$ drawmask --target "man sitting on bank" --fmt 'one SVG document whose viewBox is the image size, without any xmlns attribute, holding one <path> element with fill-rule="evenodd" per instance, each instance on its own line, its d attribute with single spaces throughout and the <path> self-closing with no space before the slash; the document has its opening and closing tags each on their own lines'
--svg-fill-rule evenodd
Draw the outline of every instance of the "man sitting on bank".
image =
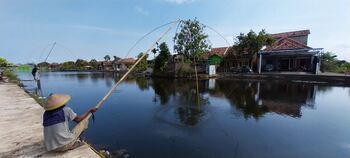
<svg viewBox="0 0 350 158">
<path fill-rule="evenodd" d="M 72 98 L 68 95 L 60 94 L 50 94 L 47 100 L 47 104 L 44 106 L 45 112 L 43 116 L 44 136 L 44 142 L 45 146 L 48 151 L 63 151 L 75 149 L 77 147 L 79 147 L 81 142 L 77 140 L 84 129 L 75 129 L 75 128 L 71 131 L 69 128 L 69 121 L 74 121 L 78 123 L 87 117 L 89 114 L 97 111 L 97 108 L 93 108 L 89 110 L 81 116 L 77 116 L 77 114 L 70 108 L 65 106 L 68 101 Z"/>
</svg>

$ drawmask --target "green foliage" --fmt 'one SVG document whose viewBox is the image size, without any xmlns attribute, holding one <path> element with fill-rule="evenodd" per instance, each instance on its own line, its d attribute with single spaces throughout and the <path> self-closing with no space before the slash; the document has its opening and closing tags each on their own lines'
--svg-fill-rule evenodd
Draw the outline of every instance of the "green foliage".
<svg viewBox="0 0 350 158">
<path fill-rule="evenodd" d="M 184 77 L 185 76 L 189 76 L 194 73 L 193 70 L 190 65 L 191 65 L 190 63 L 186 62 L 182 63 L 178 63 L 176 68 L 175 70 L 176 76 L 180 76 Z"/>
<path fill-rule="evenodd" d="M 321 57 L 321 66 L 320 68 L 322 72 L 336 72 L 338 68 L 337 63 L 336 65 L 337 61 L 337 55 L 333 54 L 335 53 L 329 52 L 325 52 L 327 53 L 322 53 L 320 59 Z"/>
<path fill-rule="evenodd" d="M 10 64 L 9 63 L 5 58 L 0 57 L 0 67 L 6 67 Z"/>
<path fill-rule="evenodd" d="M 110 61 L 111 59 L 112 58 L 108 55 L 107 55 L 104 57 L 105 61 Z"/>
<path fill-rule="evenodd" d="M 147 54 L 136 66 L 134 70 L 136 72 L 142 72 L 147 70 L 148 64 L 147 60 L 148 56 Z M 143 55 L 142 51 L 138 56 L 138 60 L 137 58 L 138 61 Z"/>
<path fill-rule="evenodd" d="M 42 62 L 37 65 L 41 68 L 48 68 L 50 65 L 50 63 L 46 62 Z"/>
<path fill-rule="evenodd" d="M 251 31 L 246 34 L 242 33 L 240 33 L 240 35 L 235 38 L 237 38 L 237 42 L 235 43 L 237 51 L 240 54 L 247 54 L 249 57 L 251 62 L 253 59 L 254 55 L 255 55 L 264 47 L 262 46 L 270 45 L 276 40 L 270 35 L 265 32 L 265 30 L 261 30 L 257 35 L 254 31 L 250 30 Z"/>
<path fill-rule="evenodd" d="M 93 68 L 91 69 L 97 69 L 98 67 L 98 63 L 96 59 L 92 59 L 89 61 L 89 65 Z"/>
<path fill-rule="evenodd" d="M 8 68 L 4 70 L 3 75 L 7 77 L 10 81 L 19 81 L 18 77 L 17 76 L 13 71 L 13 69 L 10 69 Z"/>
<path fill-rule="evenodd" d="M 350 63 L 345 61 L 341 61 L 337 59 L 337 55 L 335 53 L 329 52 L 324 52 L 326 53 L 322 53 L 320 58 L 321 60 L 321 66 L 320 68 L 322 72 L 332 72 L 345 73 L 349 73 L 350 71 Z"/>
<path fill-rule="evenodd" d="M 31 66 L 27 65 L 21 65 L 15 68 L 18 70 L 30 70 L 33 68 Z"/>
<path fill-rule="evenodd" d="M 341 64 L 338 69 L 338 72 L 343 73 L 350 73 L 350 63 L 346 62 L 348 63 Z"/>
<path fill-rule="evenodd" d="M 85 69 L 85 65 L 86 66 L 90 64 L 86 61 L 82 59 L 77 59 L 75 63 L 75 65 L 76 69 L 81 70 Z"/>
<path fill-rule="evenodd" d="M 75 62 L 73 61 L 66 61 L 68 62 L 64 62 L 61 67 L 61 70 L 75 70 Z"/>
<path fill-rule="evenodd" d="M 204 31 L 205 26 L 201 24 L 195 18 L 192 22 L 192 20 L 182 21 L 180 25 L 181 30 L 178 34 L 177 32 L 174 38 L 175 43 L 174 48 L 175 49 L 177 53 L 182 54 L 185 56 L 186 60 L 188 60 L 199 59 L 204 53 L 209 51 L 211 46 L 209 45 L 207 40 L 208 36 Z"/>
<path fill-rule="evenodd" d="M 154 51 L 154 54 L 159 53 L 159 55 L 155 58 L 154 67 L 154 71 L 158 72 L 162 72 L 166 71 L 168 65 L 169 59 L 171 55 L 168 47 L 166 43 L 164 42 L 160 44 L 157 49 L 152 50 L 153 53 Z"/>
</svg>

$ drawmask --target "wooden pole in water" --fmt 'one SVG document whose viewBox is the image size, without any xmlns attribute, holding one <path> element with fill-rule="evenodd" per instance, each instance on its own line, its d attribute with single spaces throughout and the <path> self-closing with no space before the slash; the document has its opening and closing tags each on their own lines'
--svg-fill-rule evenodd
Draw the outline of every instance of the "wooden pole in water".
<svg viewBox="0 0 350 158">
<path fill-rule="evenodd" d="M 146 58 L 146 56 L 166 34 L 173 28 L 171 27 L 169 27 L 157 40 L 147 51 L 143 54 L 129 70 L 123 75 L 119 81 L 112 86 L 112 87 L 107 93 L 98 103 L 95 107 L 95 108 L 99 108 L 106 100 L 109 96 L 110 97 L 113 92 L 117 87 L 128 75 L 136 66 L 145 56 Z M 88 124 L 88 121 L 89 119 L 92 115 L 90 112 L 87 117 L 76 125 L 73 130 L 73 132 L 76 131 L 82 131 L 86 129 Z"/>
<path fill-rule="evenodd" d="M 195 70 L 196 84 L 196 89 L 197 101 L 197 105 L 200 105 L 199 88 L 198 79 L 197 67 L 196 63 L 196 59 L 194 59 L 195 66 Z"/>
</svg>

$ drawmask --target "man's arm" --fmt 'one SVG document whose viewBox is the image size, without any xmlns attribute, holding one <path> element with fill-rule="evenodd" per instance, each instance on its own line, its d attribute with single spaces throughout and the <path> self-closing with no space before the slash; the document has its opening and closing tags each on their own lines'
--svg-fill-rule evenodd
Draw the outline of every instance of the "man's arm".
<svg viewBox="0 0 350 158">
<path fill-rule="evenodd" d="M 74 118 L 74 120 L 77 124 L 78 123 L 87 117 L 89 113 L 93 113 L 97 111 L 97 108 L 92 108 L 90 109 L 85 113 L 83 115 L 79 115 Z"/>
</svg>

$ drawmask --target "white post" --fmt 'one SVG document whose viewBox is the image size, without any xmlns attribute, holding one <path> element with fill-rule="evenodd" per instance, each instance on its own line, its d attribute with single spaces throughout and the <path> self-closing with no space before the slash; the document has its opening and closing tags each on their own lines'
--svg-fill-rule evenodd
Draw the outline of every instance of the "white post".
<svg viewBox="0 0 350 158">
<path fill-rule="evenodd" d="M 258 73 L 261 74 L 262 58 L 262 54 L 263 53 L 259 52 L 259 60 Z"/>
</svg>

